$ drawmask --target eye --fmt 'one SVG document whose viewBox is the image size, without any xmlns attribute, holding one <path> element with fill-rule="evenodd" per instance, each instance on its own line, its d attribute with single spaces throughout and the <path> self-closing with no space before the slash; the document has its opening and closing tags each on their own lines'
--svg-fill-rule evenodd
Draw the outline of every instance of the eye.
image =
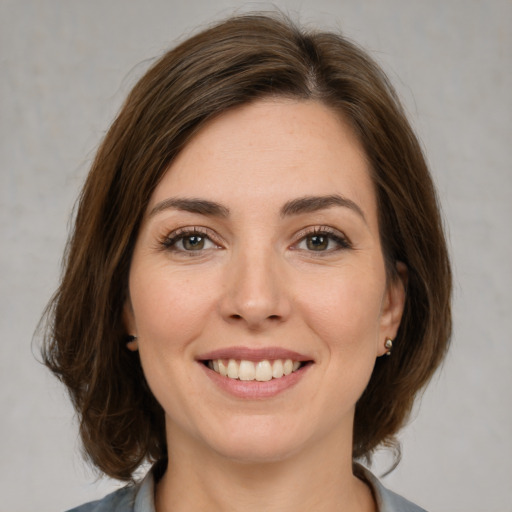
<svg viewBox="0 0 512 512">
<path fill-rule="evenodd" d="M 200 252 L 205 250 L 219 248 L 219 245 L 214 242 L 206 232 L 197 228 L 192 229 L 181 229 L 174 232 L 167 236 L 162 242 L 163 248 L 178 252 Z"/>
<path fill-rule="evenodd" d="M 350 243 L 346 237 L 340 232 L 331 228 L 325 228 L 315 228 L 312 232 L 303 234 L 303 236 L 295 246 L 296 249 L 315 252 L 333 252 L 338 250 L 347 249 L 351 247 Z"/>
<path fill-rule="evenodd" d="M 201 250 L 208 246 L 208 242 L 212 243 L 206 236 L 197 234 L 191 234 L 193 235 L 183 236 L 175 245 L 181 249 L 189 251 L 194 251 Z"/>
</svg>

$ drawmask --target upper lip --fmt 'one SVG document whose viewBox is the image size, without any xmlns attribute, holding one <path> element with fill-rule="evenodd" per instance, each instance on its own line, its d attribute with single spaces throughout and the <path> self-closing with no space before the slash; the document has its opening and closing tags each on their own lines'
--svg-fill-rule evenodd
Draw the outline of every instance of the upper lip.
<svg viewBox="0 0 512 512">
<path fill-rule="evenodd" d="M 273 347 L 255 348 L 239 346 L 223 348 L 214 350 L 200 355 L 197 359 L 202 361 L 224 359 L 246 360 L 255 362 L 265 360 L 288 359 L 295 361 L 303 362 L 313 360 L 309 356 L 290 350 L 278 347 Z"/>
</svg>

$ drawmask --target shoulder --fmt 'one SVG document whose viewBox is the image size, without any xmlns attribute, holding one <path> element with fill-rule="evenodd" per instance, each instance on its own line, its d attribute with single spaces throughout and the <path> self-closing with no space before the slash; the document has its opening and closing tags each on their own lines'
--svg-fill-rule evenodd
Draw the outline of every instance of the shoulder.
<svg viewBox="0 0 512 512">
<path fill-rule="evenodd" d="M 367 469 L 357 464 L 356 473 L 357 475 L 368 483 L 372 489 L 377 503 L 379 512 L 426 512 L 424 509 L 384 487 L 380 481 Z"/>
<path fill-rule="evenodd" d="M 130 485 L 116 491 L 106 496 L 101 500 L 90 502 L 69 510 L 68 512 L 155 512 L 154 505 L 154 483 L 153 472 L 150 470 L 143 480 L 139 483 L 135 485 Z"/>
<path fill-rule="evenodd" d="M 424 509 L 395 493 L 381 486 L 381 497 L 382 503 L 381 508 L 381 512 L 426 512 Z"/>
<path fill-rule="evenodd" d="M 84 504 L 70 510 L 67 512 L 133 512 L 134 508 L 134 504 L 138 486 L 130 486 L 118 490 L 106 496 L 102 499 Z"/>
</svg>

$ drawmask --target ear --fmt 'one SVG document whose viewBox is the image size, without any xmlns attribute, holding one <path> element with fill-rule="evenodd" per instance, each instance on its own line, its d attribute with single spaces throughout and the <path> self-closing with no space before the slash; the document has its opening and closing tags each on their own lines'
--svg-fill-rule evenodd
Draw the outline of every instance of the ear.
<svg viewBox="0 0 512 512">
<path fill-rule="evenodd" d="M 135 324 L 135 320 L 132 306 L 131 301 L 127 299 L 123 307 L 123 321 L 126 331 L 129 335 L 129 340 L 126 344 L 127 348 L 132 351 L 138 351 L 137 330 Z"/>
<path fill-rule="evenodd" d="M 382 306 L 380 325 L 380 334 L 378 342 L 378 356 L 383 355 L 389 351 L 385 346 L 385 342 L 388 338 L 393 340 L 395 338 L 399 328 L 405 304 L 408 275 L 408 270 L 405 264 L 401 262 L 396 262 L 396 274 L 388 280 L 387 286 Z"/>
</svg>

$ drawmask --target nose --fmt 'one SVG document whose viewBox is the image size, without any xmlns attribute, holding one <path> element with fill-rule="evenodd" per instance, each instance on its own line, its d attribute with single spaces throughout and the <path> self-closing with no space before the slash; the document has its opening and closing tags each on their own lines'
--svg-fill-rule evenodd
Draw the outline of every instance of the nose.
<svg viewBox="0 0 512 512">
<path fill-rule="evenodd" d="M 234 256 L 229 266 L 226 270 L 225 288 L 220 307 L 223 318 L 229 322 L 242 325 L 251 330 L 263 330 L 272 325 L 278 324 L 288 319 L 291 311 L 291 304 L 289 296 L 289 289 L 283 267 L 284 263 L 270 250 L 246 250 Z"/>
</svg>

